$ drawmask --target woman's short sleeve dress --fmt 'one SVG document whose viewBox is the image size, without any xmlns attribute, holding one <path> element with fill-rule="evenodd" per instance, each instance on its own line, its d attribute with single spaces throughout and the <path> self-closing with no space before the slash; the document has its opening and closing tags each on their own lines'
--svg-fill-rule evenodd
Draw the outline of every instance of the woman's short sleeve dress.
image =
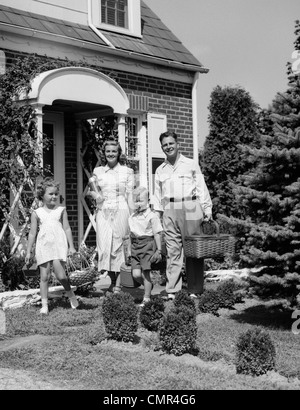
<svg viewBox="0 0 300 410">
<path fill-rule="evenodd" d="M 134 184 L 134 174 L 132 169 L 123 165 L 118 164 L 111 170 L 107 165 L 98 167 L 94 169 L 94 175 L 96 178 L 98 186 L 101 190 L 104 200 L 99 209 L 96 216 L 97 236 L 98 266 L 98 271 L 112 271 L 119 272 L 121 264 L 125 261 L 123 246 L 124 239 L 129 233 L 128 219 L 130 214 L 128 204 L 128 197 L 132 192 Z"/>
<path fill-rule="evenodd" d="M 36 260 L 38 265 L 54 260 L 59 260 L 66 261 L 68 250 L 68 242 L 62 223 L 62 218 L 65 207 L 60 206 L 52 210 L 47 210 L 42 207 L 35 210 L 38 220 L 38 226 L 39 228 L 36 241 Z"/>
</svg>

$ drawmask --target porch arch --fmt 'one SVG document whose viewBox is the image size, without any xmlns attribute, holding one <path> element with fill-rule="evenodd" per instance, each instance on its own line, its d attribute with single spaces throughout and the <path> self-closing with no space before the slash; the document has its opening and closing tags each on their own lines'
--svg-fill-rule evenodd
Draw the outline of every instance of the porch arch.
<svg viewBox="0 0 300 410">
<path fill-rule="evenodd" d="M 116 114 L 122 115 L 126 115 L 129 108 L 129 101 L 127 96 L 121 86 L 112 79 L 106 75 L 93 69 L 80 67 L 64 67 L 43 72 L 35 77 L 32 82 L 30 91 L 26 96 L 23 92 L 18 99 L 22 100 L 27 99 L 33 105 L 41 106 L 48 105 L 52 105 L 53 101 L 57 99 L 74 101 L 78 101 L 84 103 L 98 104 L 110 106 Z"/>
</svg>

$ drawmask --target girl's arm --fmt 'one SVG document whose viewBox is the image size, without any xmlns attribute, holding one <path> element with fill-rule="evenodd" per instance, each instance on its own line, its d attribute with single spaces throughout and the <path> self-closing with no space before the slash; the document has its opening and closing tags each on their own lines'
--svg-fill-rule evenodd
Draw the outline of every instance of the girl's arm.
<svg viewBox="0 0 300 410">
<path fill-rule="evenodd" d="M 68 242 L 69 247 L 69 251 L 71 255 L 77 252 L 76 251 L 76 250 L 73 243 L 73 238 L 71 228 L 69 224 L 67 213 L 66 209 L 64 209 L 63 214 L 63 228 L 66 234 Z"/>
<path fill-rule="evenodd" d="M 28 236 L 27 249 L 25 257 L 25 261 L 26 265 L 28 265 L 31 257 L 31 253 L 33 245 L 35 241 L 37 232 L 38 224 L 38 218 L 35 212 L 33 211 L 31 215 L 31 224 L 29 234 Z"/>
</svg>

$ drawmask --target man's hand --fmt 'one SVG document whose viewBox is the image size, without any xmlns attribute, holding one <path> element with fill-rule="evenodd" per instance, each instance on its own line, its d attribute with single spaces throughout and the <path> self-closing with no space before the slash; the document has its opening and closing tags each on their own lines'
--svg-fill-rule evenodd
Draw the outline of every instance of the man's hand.
<svg viewBox="0 0 300 410">
<path fill-rule="evenodd" d="M 212 219 L 212 214 L 210 213 L 206 213 L 204 216 L 204 221 L 207 222 L 211 221 Z"/>
</svg>

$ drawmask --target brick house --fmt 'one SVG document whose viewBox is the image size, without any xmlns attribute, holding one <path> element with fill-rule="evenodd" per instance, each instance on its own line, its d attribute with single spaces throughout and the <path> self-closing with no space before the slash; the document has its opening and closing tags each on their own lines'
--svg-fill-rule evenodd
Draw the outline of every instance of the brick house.
<svg viewBox="0 0 300 410">
<path fill-rule="evenodd" d="M 68 59 L 76 62 L 84 59 L 90 68 L 77 66 L 60 68 L 44 72 L 33 79 L 29 100 L 35 109 L 38 117 L 38 129 L 52 138 L 54 143 L 50 155 L 44 157 L 44 161 L 52 169 L 55 178 L 61 182 L 62 196 L 67 207 L 74 238 L 77 245 L 93 235 L 94 220 L 85 200 L 86 176 L 82 168 L 81 155 L 83 143 L 82 121 L 113 115 L 116 119 L 119 140 L 124 152 L 137 163 L 137 181 L 147 185 L 152 193 L 153 173 L 164 157 L 158 139 L 159 135 L 168 128 L 176 131 L 180 135 L 182 152 L 189 157 L 198 158 L 197 111 L 196 91 L 200 75 L 208 71 L 182 44 L 142 0 L 46 0 L 0 0 L 0 74 L 5 72 L 6 67 L 13 64 L 16 57 L 33 53 L 53 59 Z"/>
</svg>

